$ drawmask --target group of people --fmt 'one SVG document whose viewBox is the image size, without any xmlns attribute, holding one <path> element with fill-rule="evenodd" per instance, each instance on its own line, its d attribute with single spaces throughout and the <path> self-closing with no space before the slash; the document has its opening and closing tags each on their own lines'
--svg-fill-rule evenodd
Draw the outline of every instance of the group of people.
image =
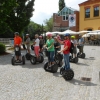
<svg viewBox="0 0 100 100">
<path fill-rule="evenodd" d="M 39 57 L 39 51 L 42 51 L 44 47 L 45 48 L 46 48 L 48 52 L 48 61 L 51 63 L 49 63 L 50 65 L 49 66 L 53 65 L 55 63 L 54 60 L 54 56 L 56 56 L 57 52 L 59 53 L 63 53 L 64 57 L 65 67 L 64 65 L 65 69 L 65 70 L 70 69 L 69 57 L 70 53 L 71 44 L 72 42 L 74 46 L 73 53 L 74 57 L 78 56 L 77 55 L 77 46 L 79 49 L 80 54 L 83 53 L 84 41 L 84 40 L 80 35 L 78 41 L 75 39 L 75 36 L 69 36 L 71 35 L 66 33 L 64 36 L 64 38 L 63 42 L 58 34 L 57 36 L 53 38 L 52 34 L 50 33 L 48 34 L 47 35 L 47 40 L 44 46 L 44 42 L 43 37 L 38 35 L 39 34 L 35 34 L 35 40 L 32 45 L 34 45 L 34 52 L 37 58 Z M 21 37 L 20 37 L 18 32 L 15 32 L 14 45 L 15 47 L 16 45 L 16 44 L 20 46 L 21 46 L 22 42 L 22 41 Z M 29 34 L 26 34 L 26 38 L 25 45 L 26 43 L 28 53 L 30 53 L 30 38 Z M 61 44 L 63 44 L 64 45 L 62 49 L 61 48 Z M 19 59 L 18 56 L 17 57 L 16 55 L 17 59 Z M 21 51 L 20 54 L 18 55 L 21 55 Z"/>
</svg>

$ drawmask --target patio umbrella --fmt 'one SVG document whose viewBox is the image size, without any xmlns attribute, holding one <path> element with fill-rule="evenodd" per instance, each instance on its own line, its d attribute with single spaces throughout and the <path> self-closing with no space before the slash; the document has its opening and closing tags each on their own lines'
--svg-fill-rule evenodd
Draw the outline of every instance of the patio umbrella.
<svg viewBox="0 0 100 100">
<path fill-rule="evenodd" d="M 80 33 L 70 30 L 66 30 L 66 31 L 60 33 L 60 35 L 65 35 L 63 34 L 69 33 L 71 35 L 75 35 Z"/>
<path fill-rule="evenodd" d="M 54 31 L 56 32 L 50 32 L 54 35 L 56 35 L 61 33 L 62 32 Z"/>
<path fill-rule="evenodd" d="M 89 34 L 85 34 L 81 37 L 90 37 L 90 35 Z"/>
</svg>

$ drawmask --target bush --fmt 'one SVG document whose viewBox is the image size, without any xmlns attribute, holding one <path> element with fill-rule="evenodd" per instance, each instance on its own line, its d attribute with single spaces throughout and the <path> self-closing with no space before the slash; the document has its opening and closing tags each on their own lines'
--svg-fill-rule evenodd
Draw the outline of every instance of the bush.
<svg viewBox="0 0 100 100">
<path fill-rule="evenodd" d="M 5 53 L 6 49 L 5 45 L 1 43 L 0 44 L 0 54 Z"/>
</svg>

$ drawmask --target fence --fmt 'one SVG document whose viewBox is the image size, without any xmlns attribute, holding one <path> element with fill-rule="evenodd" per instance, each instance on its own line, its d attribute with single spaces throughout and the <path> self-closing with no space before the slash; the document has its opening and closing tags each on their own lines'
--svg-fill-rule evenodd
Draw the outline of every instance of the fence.
<svg viewBox="0 0 100 100">
<path fill-rule="evenodd" d="M 13 38 L 0 38 L 0 42 L 2 43 L 6 43 L 11 45 L 12 46 L 13 46 L 14 42 Z"/>
</svg>

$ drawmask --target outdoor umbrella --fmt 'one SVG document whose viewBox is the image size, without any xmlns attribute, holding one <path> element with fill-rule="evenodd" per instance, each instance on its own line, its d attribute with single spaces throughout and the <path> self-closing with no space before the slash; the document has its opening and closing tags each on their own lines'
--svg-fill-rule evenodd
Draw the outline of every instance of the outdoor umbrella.
<svg viewBox="0 0 100 100">
<path fill-rule="evenodd" d="M 71 35 L 75 35 L 80 33 L 70 30 L 66 30 L 66 31 L 60 33 L 60 35 L 65 35 L 63 34 L 69 33 Z"/>
<path fill-rule="evenodd" d="M 90 37 L 90 35 L 89 34 L 85 34 L 81 37 Z"/>
</svg>

